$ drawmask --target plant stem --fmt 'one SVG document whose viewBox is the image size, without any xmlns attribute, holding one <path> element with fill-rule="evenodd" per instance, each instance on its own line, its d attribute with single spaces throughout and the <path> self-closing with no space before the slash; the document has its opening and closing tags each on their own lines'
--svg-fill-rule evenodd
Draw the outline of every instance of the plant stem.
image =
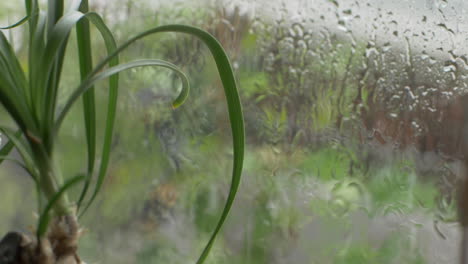
<svg viewBox="0 0 468 264">
<path fill-rule="evenodd" d="M 48 14 L 49 21 L 48 28 L 48 34 L 50 34 L 52 30 L 51 30 L 55 24 L 63 15 L 64 5 L 64 1 L 62 0 L 48 0 L 48 9 L 49 7 Z"/>
<path fill-rule="evenodd" d="M 50 200 L 58 190 L 59 188 L 57 180 L 59 175 L 58 170 L 54 165 L 52 155 L 46 153 L 43 149 L 41 145 L 37 144 L 32 144 L 32 148 L 34 153 L 35 158 L 37 161 L 39 172 L 39 181 L 40 187 L 48 200 Z M 54 206 L 54 211 L 58 216 L 69 215 L 71 212 L 68 200 L 66 193 L 64 193 L 57 202 Z"/>
</svg>

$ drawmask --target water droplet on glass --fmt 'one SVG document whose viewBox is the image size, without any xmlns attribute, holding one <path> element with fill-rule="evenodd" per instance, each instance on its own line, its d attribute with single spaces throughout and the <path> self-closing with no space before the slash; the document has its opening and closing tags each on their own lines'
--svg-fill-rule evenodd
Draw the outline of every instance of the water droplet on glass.
<svg viewBox="0 0 468 264">
<path fill-rule="evenodd" d="M 443 69 L 444 72 L 452 72 L 456 70 L 455 66 L 453 65 L 447 65 L 449 66 L 444 66 Z"/>
<path fill-rule="evenodd" d="M 345 27 L 345 22 L 342 20 L 341 19 L 338 23 L 338 24 L 337 28 L 342 31 L 347 32 L 348 32 L 348 30 L 346 26 Z"/>
</svg>

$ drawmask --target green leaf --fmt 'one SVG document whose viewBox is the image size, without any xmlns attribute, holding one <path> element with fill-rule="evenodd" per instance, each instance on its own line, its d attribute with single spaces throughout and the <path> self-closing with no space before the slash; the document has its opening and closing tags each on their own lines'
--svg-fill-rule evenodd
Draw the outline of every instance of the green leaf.
<svg viewBox="0 0 468 264">
<path fill-rule="evenodd" d="M 59 128 L 61 123 L 72 106 L 76 101 L 82 95 L 93 86 L 96 82 L 110 77 L 122 71 L 137 67 L 152 66 L 158 66 L 167 68 L 175 71 L 182 80 L 182 88 L 180 94 L 174 102 L 173 105 L 179 105 L 184 102 L 189 92 L 189 84 L 188 79 L 182 71 L 176 66 L 168 62 L 160 60 L 138 60 L 131 62 L 118 65 L 108 69 L 81 83 L 81 84 L 70 97 L 59 116 L 56 125 L 57 129 Z M 101 161 L 101 167 L 99 172 L 95 189 L 88 203 L 85 208 L 81 213 L 82 215 L 92 203 L 100 190 L 106 175 L 106 167 L 102 167 L 103 162 L 107 166 L 110 148 L 105 148 L 102 152 L 106 151 L 106 155 L 107 159 Z M 115 115 L 115 111 L 111 114 Z M 110 141 L 108 146 L 110 147 Z"/>
<path fill-rule="evenodd" d="M 96 113 L 94 89 L 91 89 L 83 94 L 83 112 L 85 123 L 88 163 L 87 174 L 84 186 L 79 198 L 77 206 L 79 211 L 82 202 L 84 199 L 90 184 L 94 169 L 94 165 L 96 154 Z M 76 31 L 77 39 L 81 81 L 85 80 L 86 76 L 92 71 L 92 55 L 91 38 L 89 22 L 86 20 L 81 20 L 76 27 Z M 79 8 L 79 11 L 84 13 L 88 12 L 88 0 L 83 0 Z M 115 46 L 111 48 L 115 48 Z"/>
<path fill-rule="evenodd" d="M 196 36 L 206 44 L 212 53 L 218 69 L 224 89 L 228 105 L 228 109 L 233 139 L 234 156 L 233 159 L 233 167 L 230 191 L 219 221 L 209 241 L 197 262 L 198 263 L 203 263 L 207 256 L 217 235 L 223 224 L 231 208 L 239 186 L 242 172 L 244 153 L 244 127 L 242 109 L 232 68 L 228 58 L 222 47 L 216 39 L 207 32 L 194 27 L 182 25 L 168 25 L 154 28 L 139 34 L 122 45 L 115 51 L 105 59 L 98 64 L 90 75 L 90 79 L 97 75 L 100 70 L 123 50 L 137 40 L 152 34 L 162 32 L 178 32 L 190 34 Z M 58 117 L 56 123 L 55 130 L 58 131 L 61 123 L 72 104 L 77 98 L 76 92 L 67 102 L 63 110 Z M 102 170 L 103 164 L 107 167 L 108 160 L 102 160 L 98 180 L 105 175 L 106 169 Z"/>
<path fill-rule="evenodd" d="M 173 103 L 173 105 L 179 105 L 184 102 L 189 92 L 189 84 L 188 79 L 184 73 L 177 66 L 173 64 L 163 60 L 153 59 L 147 59 L 145 60 L 138 60 L 122 64 L 112 67 L 97 74 L 93 77 L 87 79 L 78 86 L 74 91 L 65 104 L 57 119 L 56 124 L 56 129 L 60 128 L 61 124 L 69 111 L 75 102 L 88 90 L 93 87 L 96 82 L 110 77 L 115 74 L 132 68 L 148 66 L 155 66 L 164 67 L 173 70 L 182 80 L 182 87 L 181 91 L 179 95 Z"/>
<path fill-rule="evenodd" d="M 12 29 L 21 25 L 28 21 L 30 16 L 28 15 L 24 17 L 17 22 L 15 23 L 4 27 L 0 27 L 0 29 L 4 30 L 11 29 Z"/>
<path fill-rule="evenodd" d="M 8 144 L 7 145 L 11 143 L 17 150 L 22 158 L 26 167 L 28 172 L 32 173 L 34 173 L 30 175 L 34 178 L 32 179 L 37 179 L 35 171 L 35 167 L 33 162 L 32 155 L 31 151 L 29 147 L 20 136 L 23 134 L 18 131 L 16 132 L 8 128 L 0 127 L 0 132 L 6 136 L 9 140 Z M 2 152 L 0 155 L 5 156 L 6 156 L 2 147 Z M 8 148 L 10 147 L 9 145 Z"/>
<path fill-rule="evenodd" d="M 39 98 L 37 106 L 34 108 L 38 114 L 37 122 L 43 126 L 41 130 L 43 135 L 50 136 L 51 139 L 46 138 L 46 146 L 47 150 L 52 150 L 52 139 L 56 134 L 53 124 L 55 104 L 61 66 L 62 61 L 56 58 L 61 58 L 67 42 L 69 34 L 73 27 L 85 17 L 96 26 L 103 38 L 109 53 L 115 50 L 116 45 L 112 34 L 99 15 L 91 12 L 84 14 L 80 12 L 72 11 L 63 16 L 53 27 L 48 37 L 47 42 L 39 59 L 39 63 L 40 67 L 31 78 L 37 80 L 31 90 L 35 91 L 34 98 Z M 110 85 L 108 101 L 108 110 L 104 143 L 101 160 L 100 174 L 105 174 L 108 164 L 117 100 L 118 76 L 112 76 L 109 81 Z M 80 199 L 80 203 L 85 196 L 92 175 L 89 174 Z M 114 58 L 108 61 L 110 66 L 118 64 L 118 59 Z M 92 128 L 88 127 L 92 138 Z M 88 119 L 90 125 L 93 119 Z M 90 149 L 94 147 L 91 141 Z"/>
<path fill-rule="evenodd" d="M 208 47 L 216 63 L 224 89 L 228 105 L 228 109 L 233 139 L 234 156 L 233 159 L 233 167 L 230 191 L 219 221 L 209 241 L 197 262 L 198 263 L 203 263 L 207 256 L 217 235 L 223 224 L 231 208 L 239 186 L 242 172 L 244 153 L 244 144 L 245 140 L 244 133 L 244 126 L 242 110 L 237 88 L 231 64 L 224 50 L 218 41 L 211 35 L 207 32 L 201 29 L 184 25 L 167 25 L 154 28 L 139 34 L 122 45 L 113 53 L 97 65 L 91 75 L 95 75 L 113 58 L 123 50 L 137 40 L 149 35 L 162 32 L 178 32 L 190 34 L 195 36 L 202 40 Z M 58 120 L 60 125 L 61 116 Z"/>
<path fill-rule="evenodd" d="M 28 21 L 31 16 L 31 13 L 27 11 L 27 15 L 21 19 L 19 21 L 8 26 L 2 27 L 0 27 L 0 29 L 6 30 L 7 29 L 12 29 L 21 25 Z M 28 6 L 31 6 L 31 0 L 27 0 L 25 1 L 26 9 L 28 9 Z"/>
<path fill-rule="evenodd" d="M 30 106 L 31 115 L 38 126 L 41 112 L 41 106 L 36 98 L 39 98 L 39 89 L 37 89 L 38 84 L 37 80 L 39 75 L 43 74 L 42 70 L 43 70 L 39 60 L 44 51 L 45 43 L 46 21 L 46 15 L 40 12 L 37 0 L 25 0 L 27 13 L 32 14 L 28 21 L 29 28 L 28 65 L 29 80 L 36 80 L 34 81 L 30 81 L 28 86 L 29 90 L 27 94 L 27 101 Z"/>
<path fill-rule="evenodd" d="M 48 32 L 51 33 L 54 26 L 61 17 L 62 17 L 64 9 L 64 0 L 48 0 Z"/>
<path fill-rule="evenodd" d="M 9 140 L 0 150 L 0 157 L 4 157 L 2 158 L 0 158 L 0 164 L 3 162 L 13 148 L 14 146 L 14 144 L 12 140 Z M 21 131 L 18 131 L 11 136 L 13 136 L 16 138 L 17 138 L 21 135 Z"/>
<path fill-rule="evenodd" d="M 0 150 L 0 156 L 3 157 L 7 157 L 10 151 L 13 149 L 14 145 L 10 139 Z M 0 163 L 2 163 L 4 159 L 2 159 L 4 158 L 0 159 Z"/>
<path fill-rule="evenodd" d="M 198 263 L 203 263 L 208 255 L 209 252 L 218 233 L 227 217 L 235 198 L 240 182 L 242 171 L 244 156 L 244 122 L 241 105 L 233 70 L 225 51 L 216 39 L 207 32 L 201 29 L 184 25 L 167 25 L 154 28 L 137 35 L 122 45 L 112 54 L 98 64 L 91 75 L 95 75 L 99 71 L 105 66 L 107 62 L 137 40 L 152 34 L 162 32 L 178 32 L 190 34 L 195 36 L 202 40 L 208 47 L 216 63 L 224 89 L 228 106 L 229 117 L 233 139 L 233 146 L 234 150 L 233 165 L 231 184 L 228 197 L 220 218 L 210 239 L 197 262 Z"/>
<path fill-rule="evenodd" d="M 65 40 L 64 35 L 68 33 L 73 26 L 80 22 L 85 17 L 94 24 L 99 31 L 104 40 L 108 53 L 112 53 L 116 48 L 115 40 L 111 32 L 102 20 L 100 16 L 92 12 L 84 14 L 79 12 L 70 12 L 61 19 L 54 30 L 56 30 L 56 34 L 53 35 L 55 44 L 51 44 L 50 48 L 56 47 Z M 108 163 L 112 138 L 118 94 L 118 75 L 112 75 L 109 80 L 109 86 L 108 105 L 104 141 L 101 159 L 101 163 L 99 175 L 105 175 Z M 84 100 L 87 108 L 85 115 L 87 126 L 88 147 L 89 157 L 88 161 L 94 160 L 88 163 L 88 176 L 78 202 L 79 208 L 87 192 L 89 184 L 91 180 L 94 165 L 95 142 L 92 138 L 95 133 L 95 123 L 93 115 L 94 110 L 91 109 L 94 104 L 93 95 L 89 94 Z M 88 37 L 83 35 L 90 32 L 81 32 L 80 25 L 78 24 L 78 34 L 82 35 L 83 39 L 79 38 L 81 48 L 87 49 L 85 42 Z M 118 64 L 118 57 L 115 57 L 108 61 L 110 67 Z M 82 79 L 84 74 L 89 72 L 88 66 L 82 65 Z M 88 59 L 85 64 L 91 63 L 89 56 Z M 56 134 L 56 129 L 53 134 Z"/>
<path fill-rule="evenodd" d="M 27 85 L 26 78 L 13 50 L 2 32 L 0 30 L 0 102 L 10 114 L 19 127 L 23 130 L 27 127 L 34 128 L 34 123 L 29 112 L 29 108 L 24 99 L 25 97 L 25 88 Z"/>
</svg>

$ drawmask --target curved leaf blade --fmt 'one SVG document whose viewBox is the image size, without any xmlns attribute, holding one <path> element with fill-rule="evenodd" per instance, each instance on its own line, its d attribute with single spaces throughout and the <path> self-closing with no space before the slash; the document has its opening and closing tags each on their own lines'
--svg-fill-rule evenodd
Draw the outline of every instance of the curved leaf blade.
<svg viewBox="0 0 468 264">
<path fill-rule="evenodd" d="M 239 186 L 242 172 L 244 153 L 245 136 L 244 135 L 244 125 L 242 109 L 233 70 L 229 60 L 224 50 L 219 42 L 209 33 L 199 28 L 183 25 L 176 24 L 157 27 L 146 31 L 132 38 L 123 44 L 113 53 L 99 63 L 90 75 L 93 76 L 103 69 L 106 64 L 134 42 L 151 34 L 165 32 L 177 32 L 184 33 L 196 36 L 206 44 L 212 54 L 218 69 L 223 86 L 228 105 L 229 120 L 230 120 L 233 139 L 233 147 L 234 151 L 233 160 L 233 167 L 229 194 L 219 220 L 206 246 L 197 262 L 199 264 L 204 262 L 231 208 Z M 58 119 L 57 125 L 60 125 L 60 120 L 64 118 L 62 117 Z M 66 114 L 67 110 L 60 115 Z"/>
<path fill-rule="evenodd" d="M 15 28 L 22 25 L 23 24 L 29 20 L 30 16 L 31 15 L 27 15 L 21 19 L 17 22 L 13 24 L 3 27 L 0 27 L 1 30 L 6 30 Z"/>
<path fill-rule="evenodd" d="M 0 150 L 0 157 L 4 157 L 2 158 L 0 158 L 0 164 L 3 162 L 14 147 L 14 144 L 12 140 L 9 140 Z M 18 131 L 12 135 L 15 137 L 19 137 L 21 135 L 21 131 Z"/>
<path fill-rule="evenodd" d="M 87 174 L 84 186 L 80 195 L 77 206 L 79 211 L 82 202 L 84 199 L 88 190 L 93 174 L 96 155 L 96 106 L 94 89 L 90 89 L 83 94 L 82 102 L 83 104 L 83 114 L 85 122 L 85 130 L 87 149 Z M 89 21 L 85 20 L 80 20 L 76 26 L 76 31 L 80 72 L 80 77 L 81 81 L 85 80 L 87 76 L 92 70 L 92 55 L 91 38 Z M 88 12 L 88 0 L 83 0 L 79 7 L 79 11 L 84 13 Z M 115 43 L 113 48 L 115 49 Z"/>
<path fill-rule="evenodd" d="M 38 77 L 38 84 L 35 90 L 38 97 L 42 98 L 40 104 L 44 107 L 39 107 L 39 109 L 46 108 L 42 118 L 51 121 L 50 125 L 54 128 L 53 124 L 55 104 L 47 103 L 49 97 L 56 94 L 57 85 L 47 85 L 48 81 L 55 75 L 54 68 L 56 58 L 65 45 L 69 34 L 74 26 L 75 26 L 85 18 L 94 24 L 100 33 L 104 40 L 108 53 L 113 52 L 116 48 L 114 37 L 109 29 L 98 14 L 91 12 L 84 14 L 78 11 L 71 11 L 64 15 L 54 26 L 52 31 L 49 36 L 47 44 L 39 61 L 44 73 Z M 118 75 L 113 75 L 109 80 L 109 87 L 108 106 L 104 141 L 101 159 L 100 174 L 105 174 L 110 154 L 110 149 L 114 124 L 118 93 Z M 79 200 L 80 205 L 87 192 L 92 175 L 89 174 L 86 181 Z M 118 65 L 118 58 L 115 56 L 107 62 L 110 66 Z M 88 128 L 88 133 L 92 138 L 92 128 Z M 56 135 L 57 129 L 53 129 L 52 135 Z M 92 111 L 85 115 L 89 117 L 92 115 Z M 87 120 L 92 124 L 92 118 Z M 86 102 L 92 99 L 85 99 Z M 91 163 L 89 167 L 93 167 Z"/>
<path fill-rule="evenodd" d="M 117 65 L 101 72 L 93 77 L 86 80 L 79 85 L 72 94 L 67 101 L 57 119 L 56 124 L 56 129 L 59 129 L 64 119 L 68 112 L 76 101 L 88 90 L 93 87 L 93 84 L 101 80 L 108 78 L 117 73 L 133 68 L 147 66 L 157 66 L 167 68 L 174 71 L 182 80 L 182 88 L 180 93 L 173 103 L 173 105 L 179 105 L 186 100 L 189 92 L 189 82 L 187 76 L 175 65 L 169 62 L 163 60 L 153 59 L 145 59 L 141 60 L 137 60 L 135 61 Z"/>
<path fill-rule="evenodd" d="M 162 60 L 139 60 L 115 66 L 104 71 L 92 78 L 87 80 L 80 85 L 71 96 L 69 100 L 65 106 L 56 123 L 56 127 L 59 128 L 61 123 L 69 110 L 79 97 L 84 94 L 87 90 L 91 89 L 96 82 L 110 77 L 122 71 L 137 67 L 154 66 L 164 67 L 173 70 L 182 79 L 182 88 L 180 94 L 177 98 L 174 104 L 179 104 L 186 100 L 185 99 L 189 92 L 189 83 L 188 79 L 182 71 L 177 66 Z M 92 195 L 85 208 L 81 211 L 80 215 L 84 214 L 96 197 L 102 186 L 106 175 L 106 170 L 102 166 L 102 162 L 109 162 L 106 160 L 101 162 L 101 168 L 98 175 L 97 182 Z M 110 154 L 110 147 L 106 155 L 108 158 Z"/>
<path fill-rule="evenodd" d="M 31 6 L 32 4 L 31 0 L 25 0 L 26 10 L 27 8 L 27 14 L 17 22 L 10 25 L 4 27 L 0 27 L 0 29 L 4 30 L 11 29 L 15 28 L 23 24 L 28 21 L 31 16 L 31 14 L 32 13 L 28 12 L 28 6 Z M 31 11 L 30 9 L 29 11 Z"/>
<path fill-rule="evenodd" d="M 14 146 L 16 148 L 24 162 L 29 171 L 33 172 L 35 167 L 33 162 L 31 150 L 30 150 L 28 145 L 19 137 L 22 133 L 16 132 L 10 129 L 4 127 L 0 127 L 0 132 L 5 135 Z M 37 176 L 33 175 L 31 176 L 35 177 Z"/>
</svg>

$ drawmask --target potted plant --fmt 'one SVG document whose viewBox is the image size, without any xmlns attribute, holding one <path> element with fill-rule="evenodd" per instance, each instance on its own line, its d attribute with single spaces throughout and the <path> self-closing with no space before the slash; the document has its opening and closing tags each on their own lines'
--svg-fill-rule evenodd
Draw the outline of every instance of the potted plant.
<svg viewBox="0 0 468 264">
<path fill-rule="evenodd" d="M 25 0 L 26 16 L 18 22 L 2 29 L 6 30 L 21 26 L 28 26 L 28 55 L 26 63 L 21 63 L 4 34 L 0 30 L 0 103 L 14 122 L 16 127 L 6 127 L 0 123 L 0 132 L 10 140 L 0 148 L 0 161 L 11 160 L 23 168 L 35 183 L 37 193 L 39 217 L 34 235 L 14 232 L 7 233 L 0 243 L 0 263 L 30 263 L 39 264 L 62 263 L 83 263 L 77 254 L 78 242 L 82 230 L 77 217 L 84 214 L 101 190 L 109 162 L 110 153 L 118 95 L 118 73 L 136 67 L 163 67 L 171 69 L 181 78 L 183 86 L 179 95 L 172 104 L 174 108 L 179 107 L 187 98 L 189 91 L 188 79 L 178 67 L 166 61 L 154 59 L 139 60 L 123 63 L 119 62 L 118 54 L 136 41 L 150 35 L 166 32 L 178 32 L 196 36 L 207 45 L 215 60 L 225 92 L 232 131 L 234 148 L 232 180 L 228 197 L 220 218 L 208 242 L 197 263 L 203 263 L 233 203 L 240 181 L 243 162 L 244 142 L 244 130 L 242 110 L 233 72 L 229 59 L 218 41 L 206 31 L 186 25 L 166 25 L 153 28 L 138 34 L 118 47 L 113 36 L 99 14 L 88 11 L 88 0 L 76 1 L 65 10 L 64 0 L 48 0 L 46 12 L 41 11 L 37 0 Z M 87 153 L 87 173 L 73 176 L 61 171 L 57 165 L 54 151 L 59 130 L 70 109 L 82 97 Z M 59 104 L 57 95 L 60 88 L 62 68 L 65 59 L 65 51 L 73 28 L 76 28 L 80 74 L 81 82 L 63 104 Z M 104 137 L 101 155 L 96 155 L 96 112 L 94 90 L 94 83 L 104 79 L 109 79 L 109 92 Z M 104 40 L 108 55 L 97 64 L 92 63 L 90 32 L 91 24 L 95 27 Z M 80 195 L 76 201 L 71 201 L 67 194 L 70 188 L 81 188 Z M 21 160 L 15 160 L 7 155 L 14 148 L 21 156 Z"/>
</svg>

